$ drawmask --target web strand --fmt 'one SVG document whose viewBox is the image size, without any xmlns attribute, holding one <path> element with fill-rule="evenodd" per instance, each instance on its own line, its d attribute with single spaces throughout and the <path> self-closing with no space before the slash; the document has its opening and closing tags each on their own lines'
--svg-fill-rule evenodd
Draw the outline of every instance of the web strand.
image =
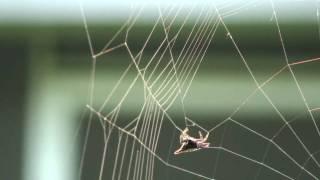
<svg viewBox="0 0 320 180">
<path fill-rule="evenodd" d="M 113 180 L 128 179 L 138 180 L 143 179 L 151 180 L 155 179 L 155 171 L 159 162 L 168 168 L 202 179 L 217 179 L 218 169 L 224 154 L 258 167 L 252 178 L 259 179 L 265 169 L 285 179 L 299 179 L 302 175 L 306 175 L 310 178 L 318 180 L 318 175 L 307 164 L 314 163 L 319 170 L 320 165 L 315 156 L 319 151 L 312 151 L 293 127 L 293 123 L 298 118 L 288 119 L 266 92 L 265 87 L 276 79 L 282 72 L 288 71 L 297 89 L 313 125 L 312 126 L 320 138 L 320 133 L 314 113 L 319 112 L 319 107 L 311 107 L 292 67 L 313 63 L 319 63 L 320 58 L 302 59 L 290 62 L 288 56 L 275 7 L 274 2 L 270 0 L 273 17 L 284 57 L 285 65 L 275 71 L 262 83 L 258 83 L 258 75 L 252 72 L 252 68 L 243 52 L 239 43 L 226 22 L 226 18 L 236 16 L 243 11 L 257 6 L 262 2 L 256 1 L 250 1 L 240 4 L 226 1 L 220 4 L 209 3 L 205 6 L 196 4 L 181 18 L 184 6 L 174 4 L 163 7 L 157 6 L 158 15 L 138 50 L 131 42 L 130 37 L 135 27 L 145 10 L 145 6 L 138 7 L 132 6 L 128 19 L 124 23 L 105 45 L 101 50 L 95 53 L 84 11 L 81 5 L 81 13 L 92 60 L 92 66 L 87 108 L 90 112 L 81 158 L 79 176 L 81 178 L 88 144 L 91 126 L 94 117 L 98 117 L 103 133 L 103 149 L 100 163 L 99 180 L 103 179 L 107 176 Z M 197 119 L 192 118 L 192 114 L 185 103 L 185 99 L 188 95 L 208 51 L 214 42 L 219 27 L 223 29 L 251 79 L 255 87 L 229 114 L 225 119 L 215 121 L 216 125 L 209 127 L 202 127 Z M 167 121 L 174 131 L 180 133 L 184 127 L 179 124 L 175 116 L 169 112 L 175 104 L 178 100 L 184 119 L 184 126 L 195 127 L 202 131 L 210 134 L 209 139 L 215 136 L 219 129 L 223 128 L 219 144 L 214 144 L 206 150 L 198 150 L 217 154 L 212 172 L 208 175 L 177 165 L 170 160 L 174 140 L 168 148 L 168 153 L 165 158 L 159 150 L 159 144 L 163 145 L 160 139 Z M 94 105 L 96 66 L 98 58 L 121 50 L 126 52 L 130 61 L 108 94 L 102 98 L 102 105 Z M 260 93 L 281 121 L 281 125 L 273 135 L 269 137 L 258 131 L 246 125 L 237 119 L 237 114 L 258 94 Z M 257 138 L 265 143 L 265 147 L 262 152 L 262 156 L 258 158 L 253 158 L 243 152 L 238 152 L 225 145 L 229 124 L 250 134 L 250 137 Z M 120 121 L 124 105 L 131 96 L 134 88 L 140 85 L 142 82 L 143 94 L 143 101 L 137 115 L 124 125 Z M 279 144 L 276 140 L 287 128 L 301 149 L 307 154 L 307 158 L 302 162 L 296 157 L 287 151 L 283 144 Z M 280 169 L 267 162 L 271 148 L 274 148 L 300 171 L 297 175 Z M 146 50 L 152 43 L 160 28 L 162 34 L 156 47 L 151 53 Z M 120 95 L 114 107 L 109 108 L 115 95 Z M 193 22 L 190 30 L 184 32 L 189 21 Z M 125 37 L 121 43 L 115 43 L 119 37 Z M 119 91 L 124 83 L 127 89 L 123 92 Z M 317 21 L 319 26 L 319 12 L 317 7 Z M 108 154 L 112 152 L 112 161 L 108 159 Z M 131 77 L 129 82 L 125 82 L 129 76 Z M 184 43 L 178 45 L 182 38 Z"/>
</svg>

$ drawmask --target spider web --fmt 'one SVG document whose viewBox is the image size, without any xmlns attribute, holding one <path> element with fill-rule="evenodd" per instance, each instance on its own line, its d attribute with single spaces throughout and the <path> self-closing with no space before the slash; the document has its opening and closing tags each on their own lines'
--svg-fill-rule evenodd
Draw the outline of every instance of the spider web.
<svg viewBox="0 0 320 180">
<path fill-rule="evenodd" d="M 89 100 L 86 106 L 90 113 L 88 118 L 80 162 L 79 178 L 86 178 L 87 164 L 90 158 L 87 152 L 92 145 L 91 133 L 98 131 L 102 132 L 97 138 L 101 139 L 96 164 L 99 170 L 92 177 L 100 179 L 222 179 L 320 179 L 320 166 L 319 121 L 320 103 L 316 99 L 317 72 L 319 68 L 319 56 L 302 55 L 290 50 L 290 33 L 289 29 L 282 30 L 281 17 L 282 12 L 274 1 L 224 1 L 220 3 L 209 2 L 182 4 L 150 5 L 132 4 L 129 17 L 113 34 L 100 49 L 95 46 L 94 35 L 90 30 L 84 10 L 82 12 L 84 25 L 92 58 L 91 84 L 89 88 Z M 266 22 L 270 30 L 270 34 L 259 34 L 258 30 L 249 30 L 245 33 L 257 33 L 257 42 L 253 47 L 245 46 L 246 41 L 234 27 L 228 23 L 231 18 L 241 16 L 249 11 L 265 12 L 269 16 Z M 201 131 L 209 134 L 210 148 L 177 156 L 172 153 L 179 147 L 178 140 L 179 134 L 186 126 L 194 132 Z M 231 107 L 229 112 L 218 117 L 208 115 L 203 119 L 199 114 L 206 112 L 218 113 L 219 106 L 224 106 L 223 100 L 232 98 L 232 93 L 240 93 L 239 104 Z M 195 86 L 201 86 L 200 77 L 207 72 L 213 72 L 204 84 L 213 84 L 211 97 L 203 97 L 200 101 Z M 269 38 L 277 47 L 273 58 L 253 52 Z M 235 80 L 240 72 L 246 74 L 244 80 L 237 84 L 225 83 L 228 87 L 219 87 L 219 78 L 228 77 Z M 310 69 L 315 71 L 307 78 L 314 79 L 311 90 L 303 79 L 303 74 Z M 273 67 L 266 71 L 263 65 L 256 63 L 257 57 L 262 61 L 270 61 Z M 315 6 L 314 19 L 316 29 L 320 26 L 317 6 Z M 206 108 L 203 101 L 217 101 L 217 106 Z M 110 76 L 115 77 L 117 81 L 101 85 L 96 82 L 106 82 Z M 145 27 L 139 26 L 147 17 L 152 26 Z M 225 48 L 229 48 L 231 53 L 221 55 L 221 43 Z M 292 113 L 289 107 L 295 103 L 299 110 Z M 221 74 L 218 70 L 219 66 L 227 68 L 227 73 Z M 121 68 L 114 70 L 110 67 L 114 63 L 119 63 Z M 202 111 L 197 113 L 191 108 L 199 105 Z M 265 109 L 255 109 L 260 102 Z M 155 16 L 145 13 L 149 11 L 156 11 Z M 120 63 L 115 56 L 119 54 L 122 58 Z M 247 114 L 253 111 L 260 111 L 254 115 Z M 139 38 L 132 37 L 139 31 Z M 216 69 L 210 62 L 217 62 Z M 221 89 L 220 94 L 216 93 L 214 89 Z M 282 101 L 287 101 L 287 107 L 283 105 Z M 250 115 L 253 120 L 246 120 Z M 272 37 L 265 37 L 272 33 Z M 279 84 L 287 88 L 282 89 Z"/>
</svg>

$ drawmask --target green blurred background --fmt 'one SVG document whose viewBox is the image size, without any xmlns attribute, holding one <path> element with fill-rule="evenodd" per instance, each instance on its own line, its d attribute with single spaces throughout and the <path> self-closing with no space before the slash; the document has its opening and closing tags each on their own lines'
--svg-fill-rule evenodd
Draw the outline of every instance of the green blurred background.
<svg viewBox="0 0 320 180">
<path fill-rule="evenodd" d="M 23 179 L 27 180 L 46 179 L 64 180 L 77 178 L 81 145 L 84 135 L 84 130 L 80 130 L 80 140 L 74 135 L 82 118 L 88 114 L 84 105 L 88 102 L 88 88 L 90 84 L 91 57 L 78 2 L 58 2 L 34 1 L 17 2 L 3 1 L 0 10 L 1 88 L 1 156 L 0 179 Z M 224 28 L 220 26 L 195 79 L 185 103 L 188 116 L 209 129 L 230 115 L 256 87 L 251 77 L 230 40 Z M 286 65 L 270 3 L 254 4 L 225 19 L 227 25 L 233 37 L 237 42 L 258 82 L 262 83 Z M 303 60 L 319 57 L 319 20 L 317 16 L 318 3 L 302 1 L 280 1 L 276 4 L 279 21 L 290 63 Z M 312 152 L 319 150 L 319 137 L 315 134 L 313 125 L 297 87 L 287 69 L 268 84 L 264 89 L 273 102 L 288 120 L 299 119 L 295 129 Z M 83 6 L 87 16 L 89 28 L 95 50 L 101 49 L 121 26 L 127 16 L 125 8 L 131 3 L 125 1 L 120 3 L 113 2 L 85 1 Z M 268 101 L 260 93 L 256 93 L 234 118 L 271 138 L 283 123 Z M 120 50 L 98 60 L 94 101 L 100 105 L 128 63 L 128 56 Z M 266 148 L 265 142 L 260 146 L 253 135 L 243 134 L 243 129 L 229 127 L 217 130 L 212 142 L 221 143 L 222 139 L 236 152 L 243 153 L 261 160 Z M 320 107 L 319 89 L 320 63 L 314 62 L 292 67 L 311 109 Z M 173 163 L 212 177 L 217 152 L 207 152 L 196 154 L 184 159 L 165 155 L 176 148 L 168 149 L 165 145 L 158 150 Z M 94 131 L 89 140 L 89 148 L 82 179 L 98 179 L 99 161 L 103 144 L 100 130 Z M 221 156 L 225 158 L 214 172 L 216 179 L 253 178 L 259 167 L 251 167 L 252 172 L 239 169 L 234 157 Z M 151 19 L 144 19 L 138 22 L 130 34 L 129 42 L 134 50 L 139 48 L 144 41 L 147 33 L 155 22 Z M 299 145 L 289 132 L 284 131 L 284 137 L 278 140 L 302 163 L 308 156 L 301 152 Z M 154 174 L 161 179 L 179 178 L 190 179 L 194 178 L 160 165 Z M 166 144 L 174 142 L 173 147 L 177 146 L 178 133 L 168 123 L 160 144 Z M 126 119 L 130 120 L 130 113 L 138 109 L 135 105 L 142 100 L 134 97 L 126 104 L 127 110 Z M 269 163 L 289 174 L 294 173 L 292 169 L 281 169 L 287 162 L 279 162 L 272 158 Z M 177 117 L 177 123 L 183 128 L 183 122 L 179 115 L 179 105 L 174 107 L 173 117 Z M 274 173 L 262 170 L 259 180 L 267 177 L 268 172 L 273 179 L 282 179 Z M 232 1 L 230 9 L 236 9 L 239 4 Z M 318 169 L 311 166 L 312 171 L 320 178 Z M 189 164 L 190 161 L 201 164 L 196 167 Z M 150 55 L 154 49 L 146 49 L 145 53 Z M 319 122 L 319 112 L 314 112 L 315 118 Z M 95 121 L 92 129 L 100 129 Z M 191 23 L 186 25 L 185 29 L 193 28 Z M 177 45 L 185 43 L 182 38 Z M 164 178 L 160 173 L 167 173 Z M 136 89 L 137 94 L 143 90 Z M 153 41 L 160 40 L 160 36 Z"/>
</svg>

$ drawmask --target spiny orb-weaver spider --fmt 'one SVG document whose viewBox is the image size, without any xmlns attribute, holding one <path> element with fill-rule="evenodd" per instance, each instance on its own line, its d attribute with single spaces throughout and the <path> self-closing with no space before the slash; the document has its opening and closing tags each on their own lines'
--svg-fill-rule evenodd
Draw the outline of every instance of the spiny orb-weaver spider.
<svg viewBox="0 0 320 180">
<path fill-rule="evenodd" d="M 185 128 L 181 133 L 180 137 L 180 141 L 181 147 L 174 152 L 175 155 L 182 153 L 188 152 L 192 152 L 200 149 L 207 148 L 210 146 L 210 143 L 206 142 L 208 138 L 209 134 L 208 132 L 204 138 L 203 138 L 202 134 L 199 130 L 199 138 L 195 138 L 188 135 L 189 128 Z"/>
</svg>

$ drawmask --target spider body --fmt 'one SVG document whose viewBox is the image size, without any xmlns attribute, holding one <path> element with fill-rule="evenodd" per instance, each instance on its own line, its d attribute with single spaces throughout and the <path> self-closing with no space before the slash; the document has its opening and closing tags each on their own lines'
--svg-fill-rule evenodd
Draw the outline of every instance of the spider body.
<svg viewBox="0 0 320 180">
<path fill-rule="evenodd" d="M 173 153 L 176 154 L 178 154 L 186 152 L 192 152 L 200 149 L 207 148 L 209 147 L 210 143 L 206 142 L 208 138 L 208 133 L 203 139 L 203 137 L 200 131 L 199 132 L 199 138 L 195 138 L 190 136 L 187 134 L 188 130 L 188 128 L 185 128 L 182 132 L 180 136 L 180 141 L 181 147 Z"/>
</svg>

